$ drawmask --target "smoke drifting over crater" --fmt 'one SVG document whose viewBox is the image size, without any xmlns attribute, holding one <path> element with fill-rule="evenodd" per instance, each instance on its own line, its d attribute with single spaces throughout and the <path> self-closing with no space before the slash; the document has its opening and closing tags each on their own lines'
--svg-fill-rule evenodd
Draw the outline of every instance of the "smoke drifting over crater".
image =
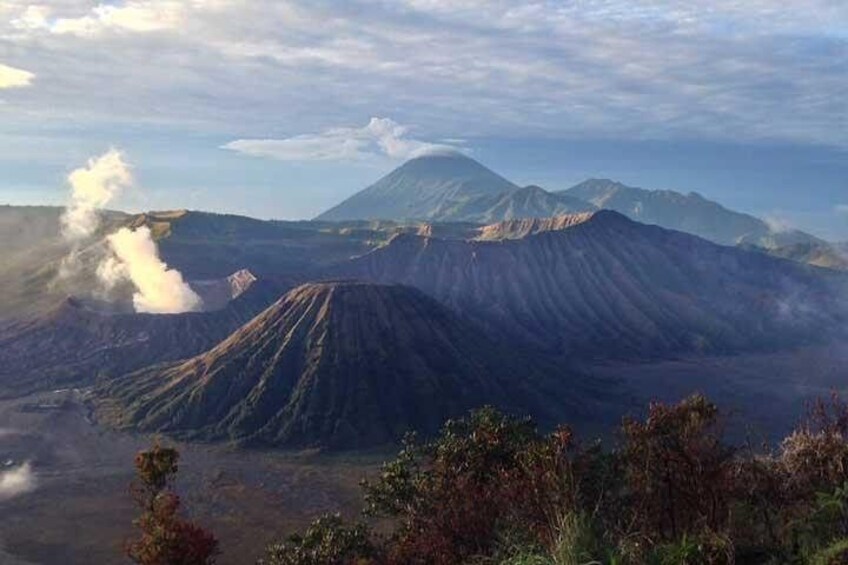
<svg viewBox="0 0 848 565">
<path fill-rule="evenodd" d="M 186 282 L 179 271 L 169 268 L 160 258 L 157 246 L 148 227 L 142 226 L 136 229 L 122 228 L 105 238 L 104 256 L 95 269 L 98 279 L 109 290 L 122 281 L 128 281 L 134 286 L 133 305 L 136 312 L 155 313 L 178 313 L 199 309 L 202 301 Z M 67 273 L 78 266 L 80 247 L 85 240 L 95 235 L 100 225 L 100 212 L 123 191 L 135 185 L 129 166 L 120 150 L 112 149 L 98 157 L 90 159 L 85 167 L 78 168 L 68 176 L 71 192 L 69 203 L 61 218 L 61 234 L 71 245 L 71 251 L 63 263 L 61 272 Z"/>
<path fill-rule="evenodd" d="M 113 286 L 123 279 L 131 281 L 137 290 L 133 296 L 133 304 L 136 312 L 155 313 L 178 313 L 200 309 L 201 299 L 186 282 L 179 271 L 170 268 L 160 259 L 157 247 L 147 226 L 142 226 L 134 230 L 122 228 L 106 238 L 113 255 L 102 262 L 98 268 L 98 277 L 109 286 Z"/>
<path fill-rule="evenodd" d="M 121 152 L 114 148 L 99 157 L 89 159 L 87 166 L 76 169 L 69 174 L 68 181 L 72 190 L 70 200 L 61 219 L 61 233 L 65 239 L 72 242 L 81 240 L 93 235 L 99 226 L 98 211 L 104 208 L 121 192 L 132 185 L 133 181 L 129 166 L 125 161 Z"/>
</svg>

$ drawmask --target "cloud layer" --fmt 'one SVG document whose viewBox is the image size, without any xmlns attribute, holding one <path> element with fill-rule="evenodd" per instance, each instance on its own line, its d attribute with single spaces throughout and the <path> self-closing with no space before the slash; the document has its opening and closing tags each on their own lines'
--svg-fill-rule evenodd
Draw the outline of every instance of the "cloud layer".
<svg viewBox="0 0 848 565">
<path fill-rule="evenodd" d="M 404 160 L 425 154 L 443 151 L 458 151 L 455 146 L 425 142 L 407 137 L 408 128 L 397 123 L 390 119 L 374 117 L 362 128 L 340 127 L 327 130 L 319 134 L 300 135 L 282 139 L 241 139 L 224 144 L 223 148 L 254 156 L 272 158 L 285 161 L 351 161 L 383 156 L 398 160 Z"/>
<path fill-rule="evenodd" d="M 254 151 L 280 156 L 358 153 L 358 149 L 321 140 L 333 125 L 362 123 L 373 115 L 389 115 L 400 122 L 425 126 L 422 137 L 539 136 L 780 141 L 848 147 L 848 34 L 848 3 L 837 0 L 738 1 L 715 0 L 708 9 L 685 0 L 560 2 L 505 0 L 382 0 L 245 2 L 230 0 L 133 0 L 92 5 L 90 1 L 39 2 L 12 0 L 0 4 L 0 48 L 16 55 L 16 64 L 40 71 L 37 87 L 7 100 L 8 118 L 17 126 L 81 119 L 103 124 L 152 124 L 251 140 Z M 257 138 L 287 141 L 304 132 L 324 132 L 281 145 L 257 144 Z"/>
<path fill-rule="evenodd" d="M 3 64 L 0 64 L 0 89 L 6 89 L 24 87 L 30 85 L 35 77 L 35 74 L 28 71 Z"/>
</svg>

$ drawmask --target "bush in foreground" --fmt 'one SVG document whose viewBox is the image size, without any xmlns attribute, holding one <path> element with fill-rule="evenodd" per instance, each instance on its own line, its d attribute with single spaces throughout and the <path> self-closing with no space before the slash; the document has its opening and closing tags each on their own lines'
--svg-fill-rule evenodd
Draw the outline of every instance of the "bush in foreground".
<svg viewBox="0 0 848 565">
<path fill-rule="evenodd" d="M 395 459 L 384 464 L 378 476 L 363 483 L 365 510 L 361 519 L 348 524 L 337 515 L 323 516 L 304 531 L 269 547 L 263 565 L 386 564 L 622 565 L 839 564 L 848 562 L 848 406 L 837 398 L 816 404 L 807 419 L 773 451 L 732 446 L 725 441 L 719 408 L 698 394 L 676 404 L 651 404 L 644 420 L 624 419 L 616 447 L 604 450 L 599 443 L 580 443 L 567 426 L 541 435 L 530 420 L 510 417 L 486 407 L 462 419 L 448 421 L 437 438 L 423 443 L 410 436 Z M 139 523 L 144 535 L 131 554 L 140 563 L 210 563 L 217 549 L 212 536 L 176 518 L 177 499 L 166 488 L 176 469 L 175 455 L 159 448 L 137 463 L 143 487 L 139 498 L 145 511 Z M 139 560 L 142 548 L 154 548 L 157 555 L 174 555 L 174 561 Z M 206 561 L 186 561 L 185 550 L 195 546 Z M 379 522 L 381 535 L 373 530 Z"/>
<path fill-rule="evenodd" d="M 155 444 L 150 450 L 141 452 L 136 456 L 135 463 L 137 478 L 131 487 L 133 497 L 142 514 L 134 523 L 140 531 L 139 537 L 127 543 L 126 554 L 131 560 L 142 565 L 210 565 L 214 563 L 218 550 L 218 543 L 214 535 L 180 516 L 180 498 L 172 489 L 172 482 L 178 470 L 179 453 L 174 449 Z"/>
<path fill-rule="evenodd" d="M 335 517 L 333 535 L 324 534 L 321 541 L 338 549 L 298 559 L 310 536 L 294 536 L 271 551 L 268 562 L 292 565 L 326 563 L 497 563 L 513 565 L 657 564 L 662 565 L 755 563 L 760 564 L 848 564 L 848 406 L 837 399 L 816 404 L 807 419 L 772 452 L 734 447 L 725 442 L 719 408 L 698 394 L 675 405 L 651 404 L 644 420 L 624 419 L 615 449 L 603 450 L 598 444 L 580 444 L 567 426 L 542 436 L 529 420 L 512 418 L 486 407 L 461 420 L 448 421 L 437 439 L 423 444 L 409 438 L 395 460 L 385 464 L 378 477 L 363 484 L 366 508 L 364 520 L 348 527 Z M 375 536 L 368 527 L 373 518 L 388 519 L 393 526 L 387 536 Z"/>
</svg>

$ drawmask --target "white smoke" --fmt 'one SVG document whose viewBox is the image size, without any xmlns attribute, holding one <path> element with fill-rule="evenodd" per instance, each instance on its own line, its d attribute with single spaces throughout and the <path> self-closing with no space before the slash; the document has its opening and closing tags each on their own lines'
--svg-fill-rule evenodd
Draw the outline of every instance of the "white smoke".
<svg viewBox="0 0 848 565">
<path fill-rule="evenodd" d="M 123 228 L 105 238 L 107 256 L 100 260 L 96 270 L 98 279 L 105 284 L 107 291 L 122 281 L 129 281 L 136 288 L 132 299 L 136 312 L 159 313 L 177 313 L 199 309 L 202 300 L 184 280 L 179 270 L 171 269 L 160 259 L 157 246 L 148 227 L 143 226 L 135 230 Z M 89 159 L 87 165 L 72 171 L 68 178 L 71 189 L 70 200 L 61 218 L 61 233 L 73 247 L 60 268 L 60 277 L 69 275 L 83 266 L 79 259 L 83 242 L 95 234 L 100 226 L 99 212 L 124 190 L 133 186 L 134 182 L 130 168 L 119 150 L 112 149 L 98 157 Z"/>
<path fill-rule="evenodd" d="M 137 312 L 156 313 L 178 313 L 200 309 L 202 301 L 185 281 L 179 271 L 170 268 L 160 259 L 157 247 L 147 226 L 142 226 L 134 230 L 122 228 L 106 238 L 113 255 L 100 263 L 97 273 L 100 279 L 108 286 L 113 286 L 121 280 L 130 280 L 137 290 L 133 296 L 134 307 Z"/>
<path fill-rule="evenodd" d="M 86 167 L 79 168 L 69 173 L 68 180 L 72 190 L 70 200 L 61 218 L 62 236 L 69 241 L 77 242 L 93 235 L 99 226 L 98 212 L 116 197 L 122 190 L 131 186 L 133 181 L 129 166 L 124 160 L 122 153 L 114 148 L 99 157 L 89 159 Z"/>
<path fill-rule="evenodd" d="M 36 479 L 30 463 L 26 462 L 20 466 L 6 470 L 0 470 L 0 500 L 9 498 L 32 491 L 36 486 Z"/>
</svg>

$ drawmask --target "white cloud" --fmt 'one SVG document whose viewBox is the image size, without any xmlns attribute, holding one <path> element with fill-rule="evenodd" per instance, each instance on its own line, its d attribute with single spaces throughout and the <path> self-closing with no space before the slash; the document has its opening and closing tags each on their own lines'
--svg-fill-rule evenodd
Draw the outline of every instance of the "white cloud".
<svg viewBox="0 0 848 565">
<path fill-rule="evenodd" d="M 35 77 L 34 73 L 25 70 L 2 64 L 0 64 L 0 89 L 5 89 L 29 86 Z"/>
<path fill-rule="evenodd" d="M 430 143 L 406 137 L 409 129 L 387 118 L 373 117 L 366 126 L 360 128 L 342 127 L 329 129 L 319 134 L 309 134 L 280 139 L 241 139 L 224 144 L 223 148 L 254 156 L 270 158 L 287 161 L 349 161 L 381 156 L 386 156 L 392 159 L 405 160 L 427 153 L 457 150 L 450 145 Z"/>
<path fill-rule="evenodd" d="M 535 136 L 782 141 L 848 147 L 848 114 L 844 95 L 848 65 L 844 56 L 848 3 L 829 0 L 714 0 L 708 9 L 684 0 L 594 0 L 590 2 L 397 0 L 235 2 L 228 0 L 134 0 L 93 4 L 88 0 L 34 3 L 29 0 L 0 1 L 0 44 L 13 49 L 21 65 L 51 74 L 51 82 L 24 99 L 10 100 L 18 130 L 46 120 L 167 125 L 224 134 L 237 130 L 252 138 L 270 130 L 315 131 L 320 123 L 350 123 L 364 115 L 389 114 L 401 122 L 425 126 L 427 137 Z M 290 146 L 264 143 L 251 139 L 255 150 L 287 154 Z M 341 146 L 335 153 L 358 150 Z"/>
<path fill-rule="evenodd" d="M 40 5 L 28 5 L 18 17 L 11 19 L 10 23 L 13 28 L 21 30 L 35 30 L 49 27 L 48 20 L 50 9 L 48 6 Z"/>
<path fill-rule="evenodd" d="M 836 213 L 846 215 L 848 215 L 848 204 L 837 204 L 834 209 Z"/>
<path fill-rule="evenodd" d="M 0 500 L 24 494 L 35 489 L 36 485 L 36 478 L 30 463 L 27 462 L 19 466 L 5 469 L 0 468 Z"/>
<path fill-rule="evenodd" d="M 82 15 L 51 17 L 54 12 L 48 5 L 28 5 L 20 16 L 10 21 L 13 27 L 20 30 L 44 30 L 54 34 L 66 34 L 84 37 L 91 37 L 107 31 L 149 32 L 180 28 L 191 2 L 163 0 L 138 0 L 127 2 L 121 5 L 101 3 Z"/>
</svg>

